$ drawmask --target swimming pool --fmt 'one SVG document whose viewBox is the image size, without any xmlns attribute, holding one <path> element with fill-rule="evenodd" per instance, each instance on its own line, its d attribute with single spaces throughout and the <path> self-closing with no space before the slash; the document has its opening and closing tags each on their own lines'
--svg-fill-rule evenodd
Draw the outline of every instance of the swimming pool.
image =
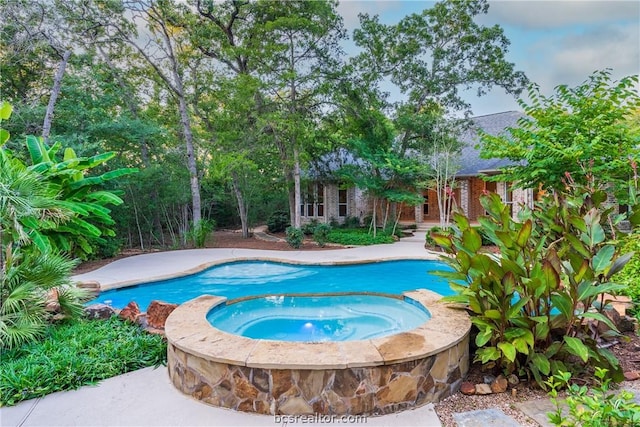
<svg viewBox="0 0 640 427">
<path fill-rule="evenodd" d="M 105 303 L 117 308 L 123 308 L 131 301 L 135 301 L 143 310 L 153 299 L 173 303 L 180 304 L 204 294 L 221 296 L 231 299 L 250 296 L 264 295 L 336 293 L 343 292 L 378 292 L 399 295 L 406 291 L 422 288 L 429 289 L 441 295 L 450 295 L 452 292 L 446 280 L 433 274 L 436 270 L 451 270 L 444 263 L 436 261 L 418 260 L 404 260 L 344 265 L 306 265 L 261 261 L 245 261 L 222 264 L 192 275 L 105 291 L 88 304 Z"/>
</svg>

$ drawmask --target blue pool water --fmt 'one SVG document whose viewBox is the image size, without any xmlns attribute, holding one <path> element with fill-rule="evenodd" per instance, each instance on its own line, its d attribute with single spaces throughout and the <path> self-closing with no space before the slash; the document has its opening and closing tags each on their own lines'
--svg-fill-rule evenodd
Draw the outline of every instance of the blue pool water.
<svg viewBox="0 0 640 427">
<path fill-rule="evenodd" d="M 399 295 L 406 291 L 422 288 L 429 289 L 442 295 L 450 295 L 452 292 L 446 280 L 431 274 L 435 270 L 449 270 L 448 266 L 438 261 L 404 260 L 362 264 L 321 266 L 315 265 L 302 265 L 257 261 L 227 263 L 213 267 L 196 274 L 173 279 L 155 282 L 103 292 L 92 303 L 106 303 L 121 309 L 131 301 L 136 301 L 143 311 L 153 299 L 179 304 L 204 294 L 224 296 L 230 299 L 248 296 L 312 293 L 365 292 L 379 292 Z"/>
<path fill-rule="evenodd" d="M 208 321 L 217 328 L 227 332 L 255 339 L 262 339 L 310 342 L 361 340 L 386 336 L 415 328 L 429 320 L 430 315 L 425 309 L 403 299 L 366 295 L 343 295 L 341 296 L 298 296 L 294 297 L 274 296 L 256 298 L 216 307 L 207 316 Z"/>
</svg>

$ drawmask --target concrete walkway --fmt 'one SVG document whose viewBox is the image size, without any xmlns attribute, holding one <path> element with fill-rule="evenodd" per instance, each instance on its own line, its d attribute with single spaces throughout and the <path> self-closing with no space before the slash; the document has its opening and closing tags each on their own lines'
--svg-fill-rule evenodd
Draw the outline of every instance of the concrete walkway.
<svg viewBox="0 0 640 427">
<path fill-rule="evenodd" d="M 195 400 L 179 392 L 170 382 L 166 368 L 162 367 L 157 369 L 147 368 L 104 380 L 96 387 L 83 387 L 79 390 L 54 393 L 43 398 L 26 401 L 12 407 L 0 408 L 0 425 L 4 427 L 55 426 L 238 426 L 255 426 L 274 427 L 280 425 L 312 424 L 310 420 L 298 419 L 297 423 L 292 420 L 240 412 L 214 407 Z M 412 426 L 437 427 L 441 425 L 432 404 L 417 409 L 379 417 L 370 417 L 358 420 L 337 419 L 333 422 L 316 422 L 317 425 L 329 425 L 362 424 L 368 426 Z"/>
</svg>

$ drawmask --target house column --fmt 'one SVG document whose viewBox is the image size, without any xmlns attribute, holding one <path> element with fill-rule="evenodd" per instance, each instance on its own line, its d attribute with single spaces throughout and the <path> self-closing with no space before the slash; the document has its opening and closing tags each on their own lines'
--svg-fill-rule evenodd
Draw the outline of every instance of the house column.
<svg viewBox="0 0 640 427">
<path fill-rule="evenodd" d="M 423 206 L 424 202 L 420 204 L 415 206 L 415 222 L 418 224 L 424 222 L 423 210 Z"/>
<path fill-rule="evenodd" d="M 466 216 L 469 216 L 469 207 L 470 209 L 469 202 L 470 199 L 469 194 L 469 179 L 463 179 L 458 181 L 459 184 L 460 196 L 459 206 L 462 210 Z"/>
<path fill-rule="evenodd" d="M 531 189 L 526 189 L 516 188 L 512 190 L 513 207 L 512 205 L 512 216 L 515 220 L 519 212 L 525 208 L 532 209 L 534 201 L 533 190 Z"/>
</svg>

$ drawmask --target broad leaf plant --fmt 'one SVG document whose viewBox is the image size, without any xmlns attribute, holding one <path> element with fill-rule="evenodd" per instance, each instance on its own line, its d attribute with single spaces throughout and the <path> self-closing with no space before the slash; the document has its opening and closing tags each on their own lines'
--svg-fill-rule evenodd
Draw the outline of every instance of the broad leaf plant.
<svg viewBox="0 0 640 427">
<path fill-rule="evenodd" d="M 623 378 L 619 363 L 611 351 L 599 345 L 603 336 L 617 333 L 616 326 L 602 313 L 609 301 L 605 295 L 616 295 L 622 286 L 611 281 L 612 276 L 621 270 L 631 257 L 633 253 L 620 253 L 615 243 L 621 221 L 626 220 L 635 228 L 640 222 L 640 206 L 632 205 L 628 214 L 614 214 L 612 206 L 607 203 L 607 192 L 596 184 L 592 176 L 588 174 L 586 184 L 577 184 L 567 173 L 565 191 L 543 196 L 532 209 L 525 209 L 513 220 L 510 207 L 496 194 L 482 195 L 481 202 L 487 214 L 478 220 L 485 234 L 499 249 L 499 254 L 489 253 L 482 248 L 481 237 L 462 213 L 454 213 L 453 234 L 432 233 L 432 239 L 449 254 L 442 259 L 455 271 L 440 273 L 448 278 L 456 295 L 446 298 L 449 302 L 461 303 L 466 306 L 477 329 L 475 361 L 497 368 L 506 373 L 535 379 L 543 388 L 545 379 L 561 371 L 579 374 L 595 367 L 606 369 L 612 379 L 618 381 Z M 599 334 L 598 323 L 604 323 L 609 331 Z"/>
</svg>

